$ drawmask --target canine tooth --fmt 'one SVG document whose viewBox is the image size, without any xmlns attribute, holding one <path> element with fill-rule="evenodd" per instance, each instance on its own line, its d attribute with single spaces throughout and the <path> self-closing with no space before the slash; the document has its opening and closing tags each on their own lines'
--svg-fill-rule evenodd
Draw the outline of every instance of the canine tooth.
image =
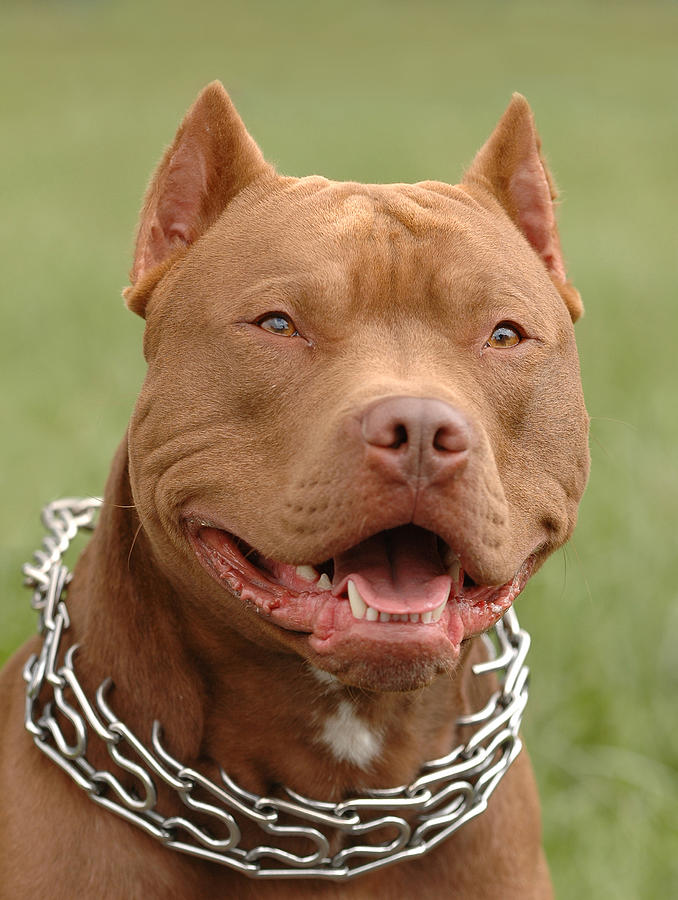
<svg viewBox="0 0 678 900">
<path fill-rule="evenodd" d="M 432 622 L 437 622 L 441 617 L 447 603 L 447 601 L 442 602 L 432 613 Z"/>
<path fill-rule="evenodd" d="M 448 567 L 448 573 L 451 577 L 454 584 L 458 581 L 460 572 L 460 564 L 459 560 L 455 557 L 453 561 L 447 563 Z"/>
<path fill-rule="evenodd" d="M 371 619 L 368 613 L 372 610 L 367 605 L 361 596 L 353 581 L 349 580 L 348 583 L 348 594 L 351 610 L 354 618 L 359 619 L 365 618 L 366 610 L 368 614 L 367 618 Z M 372 611 L 376 613 L 376 609 Z"/>
<path fill-rule="evenodd" d="M 377 621 L 379 614 L 377 610 L 372 607 L 368 606 L 367 607 L 365 618 L 369 621 Z"/>
<path fill-rule="evenodd" d="M 317 586 L 324 590 L 330 589 L 332 585 L 330 579 L 326 573 L 322 573 L 318 581 Z"/>
<path fill-rule="evenodd" d="M 423 613 L 422 613 L 421 617 L 422 623 L 426 624 L 431 623 L 432 619 L 433 613 L 432 611 L 428 611 Z"/>
<path fill-rule="evenodd" d="M 318 578 L 318 573 L 314 567 L 310 565 L 300 565 L 296 567 L 296 574 L 303 579 L 311 582 L 315 582 Z"/>
<path fill-rule="evenodd" d="M 387 622 L 391 620 L 391 615 L 387 613 L 383 612 L 382 611 L 379 615 L 379 620 L 382 622 Z"/>
<path fill-rule="evenodd" d="M 419 622 L 420 620 L 420 615 L 418 614 L 409 614 L 409 620 L 412 622 Z"/>
</svg>

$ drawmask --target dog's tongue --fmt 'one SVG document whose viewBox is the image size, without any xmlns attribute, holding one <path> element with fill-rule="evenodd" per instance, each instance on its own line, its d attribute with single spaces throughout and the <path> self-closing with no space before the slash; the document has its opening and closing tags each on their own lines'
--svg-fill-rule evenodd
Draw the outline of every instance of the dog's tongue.
<svg viewBox="0 0 678 900">
<path fill-rule="evenodd" d="M 416 526 L 404 526 L 377 534 L 334 558 L 333 593 L 338 596 L 347 592 L 348 580 L 353 581 L 365 602 L 380 611 L 390 613 L 420 613 L 435 609 L 448 598 L 453 580 L 445 569 L 438 549 L 436 535 Z"/>
</svg>

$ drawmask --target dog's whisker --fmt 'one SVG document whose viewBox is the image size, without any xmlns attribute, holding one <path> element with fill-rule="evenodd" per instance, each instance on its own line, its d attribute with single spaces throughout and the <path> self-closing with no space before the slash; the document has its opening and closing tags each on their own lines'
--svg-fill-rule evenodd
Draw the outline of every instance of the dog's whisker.
<svg viewBox="0 0 678 900">
<path fill-rule="evenodd" d="M 579 565 L 586 590 L 589 604 L 593 609 L 594 606 L 594 598 L 586 572 L 586 568 L 578 549 L 575 539 L 572 538 L 569 545 L 571 547 Z M 567 552 L 567 547 L 562 549 Z M 565 558 L 568 558 L 565 551 Z"/>
<path fill-rule="evenodd" d="M 103 499 L 102 503 L 102 507 L 107 507 L 119 509 L 137 509 L 136 504 L 119 504 Z"/>
<path fill-rule="evenodd" d="M 139 535 L 142 529 L 142 523 L 139 523 L 132 540 L 130 548 L 127 559 L 127 565 L 128 571 L 131 570 L 131 557 Z"/>
</svg>

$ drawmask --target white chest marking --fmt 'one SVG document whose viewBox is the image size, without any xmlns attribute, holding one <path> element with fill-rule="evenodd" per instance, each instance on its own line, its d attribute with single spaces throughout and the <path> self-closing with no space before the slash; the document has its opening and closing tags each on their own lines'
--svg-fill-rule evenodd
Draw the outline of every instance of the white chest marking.
<svg viewBox="0 0 678 900">
<path fill-rule="evenodd" d="M 363 768 L 368 767 L 381 750 L 382 742 L 382 736 L 370 729 L 368 725 L 359 719 L 355 712 L 352 704 L 346 700 L 341 700 L 336 711 L 325 720 L 319 740 L 328 747 L 338 761 L 347 761 Z"/>
<path fill-rule="evenodd" d="M 341 687 L 341 682 L 333 675 L 325 671 L 312 666 L 310 668 L 311 673 L 315 679 L 329 691 L 338 691 Z"/>
</svg>

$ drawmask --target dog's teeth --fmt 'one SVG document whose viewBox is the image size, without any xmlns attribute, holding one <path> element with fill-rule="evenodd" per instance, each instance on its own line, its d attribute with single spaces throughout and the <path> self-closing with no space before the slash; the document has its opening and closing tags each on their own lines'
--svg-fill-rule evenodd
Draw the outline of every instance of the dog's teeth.
<svg viewBox="0 0 678 900">
<path fill-rule="evenodd" d="M 448 573 L 452 579 L 453 583 L 458 583 L 460 572 L 460 562 L 454 553 L 450 550 L 446 556 L 445 563 Z"/>
<path fill-rule="evenodd" d="M 332 585 L 330 579 L 326 573 L 322 573 L 317 583 L 317 587 L 322 588 L 320 589 L 326 590 L 330 589 Z"/>
<path fill-rule="evenodd" d="M 434 610 L 420 614 L 418 613 L 402 614 L 382 612 L 366 604 L 354 582 L 348 579 L 347 585 L 349 602 L 353 616 L 357 619 L 364 619 L 368 621 L 385 623 L 392 622 L 407 622 L 428 624 L 439 620 L 445 608 L 447 600 Z"/>
<path fill-rule="evenodd" d="M 437 607 L 432 613 L 432 617 L 431 621 L 436 622 L 440 619 L 447 603 L 447 599 Z"/>
<path fill-rule="evenodd" d="M 314 567 L 310 565 L 300 565 L 296 567 L 296 574 L 305 580 L 310 582 L 314 582 L 318 580 L 318 573 Z"/>
<path fill-rule="evenodd" d="M 448 573 L 451 577 L 453 582 L 457 582 L 459 578 L 460 568 L 460 562 L 457 556 L 449 546 L 444 555 L 443 561 Z"/>
<path fill-rule="evenodd" d="M 361 596 L 356 586 L 353 581 L 348 580 L 348 594 L 351 610 L 354 618 L 359 619 L 364 618 L 367 611 L 367 619 L 372 620 L 376 619 L 376 610 L 369 608 Z M 374 613 L 374 617 L 369 614 Z"/>
</svg>

